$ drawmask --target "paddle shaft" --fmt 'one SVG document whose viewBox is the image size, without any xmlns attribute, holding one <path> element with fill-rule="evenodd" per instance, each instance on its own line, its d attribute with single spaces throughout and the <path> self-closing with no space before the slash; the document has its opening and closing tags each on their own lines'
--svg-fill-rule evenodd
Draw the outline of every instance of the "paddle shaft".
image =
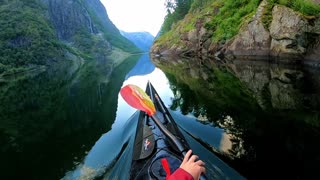
<svg viewBox="0 0 320 180">
<path fill-rule="evenodd" d="M 152 119 L 163 133 L 176 145 L 179 150 L 183 155 L 184 157 L 186 154 L 186 150 L 184 146 L 182 144 L 179 139 L 177 139 L 170 131 L 169 132 L 165 126 L 164 128 L 164 126 L 155 115 L 152 115 L 151 117 Z M 200 180 L 205 180 L 207 179 L 205 175 L 201 173 Z"/>
<path fill-rule="evenodd" d="M 157 125 L 162 132 L 175 144 L 181 153 L 182 153 L 184 157 L 186 154 L 187 149 L 184 148 L 186 147 L 182 145 L 181 141 L 174 136 L 170 131 L 169 132 L 165 126 L 164 128 L 164 126 L 155 115 L 150 116 Z M 156 93 L 155 97 L 151 97 L 156 99 L 155 100 L 159 101 L 158 102 L 162 111 L 168 120 L 172 118 L 171 116 L 169 117 L 167 113 L 168 113 L 163 106 L 163 104 L 158 95 Z M 200 180 L 205 180 L 207 179 L 205 175 L 201 173 Z M 172 120 L 173 122 L 174 124 L 174 120 Z M 151 86 L 150 87 L 151 89 Z"/>
<path fill-rule="evenodd" d="M 186 152 L 186 149 L 185 148 L 179 139 L 177 138 L 169 131 L 168 130 L 160 121 L 157 116 L 153 115 L 151 117 L 152 119 L 163 133 L 164 133 L 164 135 L 170 139 L 177 147 L 180 152 L 185 156 Z"/>
</svg>

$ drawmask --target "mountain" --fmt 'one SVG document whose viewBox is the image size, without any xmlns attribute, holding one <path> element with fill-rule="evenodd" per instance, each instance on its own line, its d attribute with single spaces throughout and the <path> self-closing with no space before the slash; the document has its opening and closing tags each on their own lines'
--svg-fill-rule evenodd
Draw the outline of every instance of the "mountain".
<svg viewBox="0 0 320 180">
<path fill-rule="evenodd" d="M 26 71 L 38 66 L 45 66 L 49 67 L 53 63 L 67 61 L 81 61 L 94 60 L 103 64 L 111 71 L 114 63 L 109 56 L 116 50 L 120 53 L 137 52 L 141 51 L 131 42 L 122 36 L 119 31 L 109 19 L 105 8 L 99 0 L 19 0 L 11 1 L 5 0 L 0 2 L 0 78 L 8 75 L 17 73 L 22 71 Z"/>
<path fill-rule="evenodd" d="M 146 52 L 148 52 L 150 49 L 154 40 L 154 36 L 147 32 L 127 32 L 121 31 L 121 34 L 125 37 L 132 42 L 143 51 Z"/>
<path fill-rule="evenodd" d="M 175 0 L 176 4 L 175 10 L 168 14 L 161 30 L 162 34 L 155 42 L 151 49 L 152 53 L 157 54 L 168 55 L 173 54 L 194 57 L 194 56 L 213 57 L 220 59 L 233 59 L 236 57 L 243 57 L 247 58 L 251 56 L 278 57 L 282 57 L 297 60 L 320 60 L 320 4 L 319 0 L 308 1 L 294 0 L 289 1 L 275 0 L 252 0 L 248 1 L 234 0 L 216 0 L 194 1 L 179 1 Z"/>
</svg>

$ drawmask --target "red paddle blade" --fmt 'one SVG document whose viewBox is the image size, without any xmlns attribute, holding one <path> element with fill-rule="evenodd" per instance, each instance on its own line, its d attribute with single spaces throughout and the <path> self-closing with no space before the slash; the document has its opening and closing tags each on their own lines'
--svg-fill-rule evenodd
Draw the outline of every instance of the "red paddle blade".
<svg viewBox="0 0 320 180">
<path fill-rule="evenodd" d="M 151 116 L 156 112 L 155 107 L 153 103 L 149 97 L 142 89 L 135 85 L 130 84 L 125 86 L 120 90 L 120 93 L 124 100 L 131 106 L 135 108 L 145 112 L 150 116 Z"/>
</svg>

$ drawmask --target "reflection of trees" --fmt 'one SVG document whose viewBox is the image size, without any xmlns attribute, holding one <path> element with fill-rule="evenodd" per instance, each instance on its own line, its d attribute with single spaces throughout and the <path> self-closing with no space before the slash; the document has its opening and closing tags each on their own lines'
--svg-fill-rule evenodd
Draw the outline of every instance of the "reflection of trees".
<svg viewBox="0 0 320 180">
<path fill-rule="evenodd" d="M 82 67 L 77 74 L 69 74 L 69 67 L 60 66 L 56 69 L 52 68 L 46 72 L 29 77 L 29 76 L 0 85 L 0 158 L 2 162 L 0 166 L 2 179 L 58 179 L 62 177 L 67 170 L 71 170 L 76 164 L 80 162 L 87 152 L 101 135 L 110 129 L 115 118 L 117 105 L 117 96 L 126 74 L 136 61 L 133 58 L 132 61 L 127 61 L 119 66 L 113 75 L 112 79 L 108 85 L 104 83 L 105 73 L 96 68 L 95 62 L 90 62 Z"/>
<path fill-rule="evenodd" d="M 246 176 L 250 178 L 261 178 L 261 173 L 265 178 L 274 177 L 270 174 L 279 174 L 279 177 L 294 178 L 307 178 L 314 177 L 318 169 L 316 165 L 320 160 L 320 146 L 316 140 L 320 138 L 319 101 L 320 94 L 319 77 L 319 71 L 296 68 L 291 70 L 289 66 L 253 63 L 249 65 L 238 62 L 219 68 L 213 64 L 208 63 L 201 67 L 190 60 L 171 60 L 161 60 L 158 65 L 166 74 L 171 84 L 175 97 L 172 107 L 174 109 L 180 107 L 183 113 L 193 113 L 197 116 L 201 114 L 206 115 L 209 121 L 222 128 L 231 136 L 232 146 L 228 155 L 234 159 L 227 161 Z"/>
<path fill-rule="evenodd" d="M 193 113 L 196 117 L 200 115 L 206 116 L 209 121 L 214 123 L 214 125 L 224 129 L 230 136 L 232 144 L 232 147 L 227 155 L 232 158 L 240 158 L 244 155 L 248 156 L 247 149 L 252 149 L 249 144 L 246 144 L 244 140 L 246 132 L 254 128 L 256 119 L 255 113 L 257 115 L 260 109 L 255 100 L 251 96 L 248 91 L 239 81 L 236 77 L 229 73 L 227 69 L 220 69 L 216 66 L 212 65 L 213 69 L 207 69 L 191 62 L 192 61 L 187 61 L 187 65 L 171 63 L 170 61 L 162 62 L 159 66 L 164 70 L 171 84 L 171 88 L 175 96 L 171 108 L 175 109 L 179 107 L 183 114 Z M 190 67 L 194 68 L 191 72 Z M 163 63 L 168 63 L 164 66 Z"/>
</svg>

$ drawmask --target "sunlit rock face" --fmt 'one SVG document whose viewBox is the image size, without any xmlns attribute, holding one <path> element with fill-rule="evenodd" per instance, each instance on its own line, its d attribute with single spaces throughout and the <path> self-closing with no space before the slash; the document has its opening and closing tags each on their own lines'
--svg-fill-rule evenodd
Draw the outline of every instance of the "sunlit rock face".
<svg viewBox="0 0 320 180">
<path fill-rule="evenodd" d="M 269 55 L 269 51 L 271 39 L 269 31 L 264 28 L 262 21 L 262 16 L 267 4 L 267 1 L 263 1 L 260 5 L 257 10 L 257 12 L 250 22 L 240 30 L 240 32 L 235 38 L 235 39 L 227 50 L 230 54 L 231 51 L 235 56 L 254 55 L 267 56 Z"/>
<path fill-rule="evenodd" d="M 247 22 L 242 24 L 238 34 L 225 42 L 224 41 L 214 42 L 212 37 L 214 33 L 214 30 L 206 28 L 206 24 L 214 17 L 214 13 L 207 13 L 205 17 L 199 17 L 197 21 L 193 24 L 195 28 L 185 32 L 181 26 L 177 25 L 173 31 L 179 37 L 177 42 L 170 42 L 170 39 L 161 43 L 155 41 L 151 49 L 151 54 L 158 54 L 166 56 L 171 55 L 175 55 L 191 57 L 214 57 L 219 60 L 224 59 L 228 60 L 242 57 L 250 58 L 256 56 L 283 58 L 290 59 L 294 61 L 313 60 L 320 61 L 320 46 L 320 16 L 305 16 L 298 12 L 290 8 L 276 4 L 271 10 L 268 0 L 263 0 L 258 7 L 255 14 L 248 18 Z M 271 11 L 270 24 L 265 22 L 267 17 L 265 13 Z M 188 20 L 193 14 L 188 14 L 181 24 L 188 24 Z M 320 2 L 318 0 L 314 0 L 315 4 Z"/>
<path fill-rule="evenodd" d="M 319 22 L 319 17 L 308 17 L 311 19 L 308 19 L 300 13 L 296 12 L 288 7 L 277 5 L 272 9 L 272 20 L 268 30 L 266 29 L 262 22 L 263 14 L 268 3 L 267 1 L 262 1 L 251 21 L 246 25 L 244 25 L 237 36 L 232 41 L 231 45 L 226 47 L 226 53 L 232 54 L 236 56 L 263 56 L 284 57 L 288 57 L 302 60 L 301 59 L 302 56 L 307 55 L 305 59 L 319 60 L 319 39 L 320 35 Z"/>
<path fill-rule="evenodd" d="M 291 9 L 286 7 L 277 5 L 273 9 L 272 13 L 273 17 L 270 27 L 270 31 L 272 39 L 271 45 L 270 50 L 271 48 L 271 53 L 275 56 L 282 54 L 304 54 L 306 51 L 307 42 L 307 38 L 305 34 L 308 30 L 309 23 L 302 15 L 295 12 Z"/>
</svg>

